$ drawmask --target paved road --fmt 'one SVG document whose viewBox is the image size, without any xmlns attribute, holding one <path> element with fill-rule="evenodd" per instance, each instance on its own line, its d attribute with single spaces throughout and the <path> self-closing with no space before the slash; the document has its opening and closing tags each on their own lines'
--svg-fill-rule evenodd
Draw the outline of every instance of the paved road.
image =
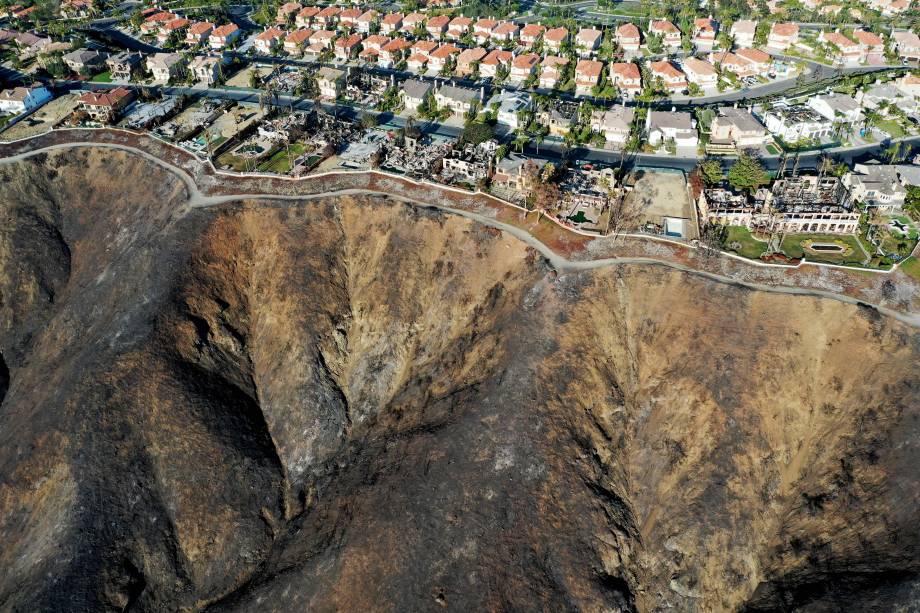
<svg viewBox="0 0 920 613">
<path fill-rule="evenodd" d="M 538 146 L 531 140 L 524 149 L 525 154 L 550 161 L 559 161 L 564 158 L 571 160 L 580 160 L 612 166 L 623 164 L 627 167 L 646 166 L 678 169 L 689 172 L 696 166 L 699 158 L 695 154 L 683 156 L 666 154 L 629 153 L 586 147 L 567 148 L 561 141 L 546 141 Z M 205 97 L 242 102 L 259 103 L 260 92 L 252 90 L 211 88 L 207 89 L 177 86 L 142 86 L 148 90 L 171 96 L 183 95 L 196 98 Z M 799 169 L 814 169 L 822 157 L 828 155 L 849 163 L 884 151 L 895 141 L 891 140 L 852 148 L 834 148 L 821 151 L 810 151 L 799 154 Z M 288 95 L 280 95 L 272 102 L 275 106 L 308 112 L 316 107 L 316 103 L 309 99 Z M 426 123 L 417 125 L 424 133 L 454 139 L 463 131 L 461 127 L 437 123 Z M 349 119 L 356 119 L 365 111 L 348 106 L 339 106 L 321 103 L 322 109 Z M 115 88 L 123 85 L 108 83 L 91 83 L 80 81 L 70 81 L 61 83 L 63 89 L 92 89 Z M 405 119 L 388 113 L 377 113 L 379 122 L 396 128 L 405 127 Z M 781 156 L 764 156 L 763 161 L 768 170 L 778 170 Z M 920 147 L 920 135 L 897 140 L 915 147 Z M 734 158 L 725 157 L 727 164 Z"/>
<path fill-rule="evenodd" d="M 268 200 L 301 201 L 345 195 L 362 195 L 383 196 L 420 207 L 438 209 L 508 233 L 536 249 L 561 273 L 583 271 L 623 265 L 660 266 L 699 276 L 717 282 L 753 290 L 834 300 L 848 304 L 868 306 L 887 316 L 892 317 L 911 326 L 920 327 L 920 313 L 903 313 L 880 305 L 868 303 L 849 296 L 828 291 L 796 287 L 779 286 L 743 281 L 724 275 L 699 270 L 680 263 L 643 257 L 619 257 L 582 261 L 569 260 L 555 252 L 529 233 L 520 228 L 477 213 L 399 196 L 365 189 L 346 189 L 311 195 L 299 195 L 295 196 L 264 193 L 211 196 L 203 195 L 190 175 L 182 169 L 143 151 L 128 146 L 113 144 L 103 144 L 88 141 L 50 146 L 0 159 L 0 164 L 14 163 L 47 151 L 83 147 L 100 147 L 122 150 L 140 156 L 177 175 L 187 188 L 189 195 L 189 205 L 197 208 L 214 206 L 242 200 Z M 634 236 L 638 240 L 653 240 L 648 237 Z"/>
</svg>

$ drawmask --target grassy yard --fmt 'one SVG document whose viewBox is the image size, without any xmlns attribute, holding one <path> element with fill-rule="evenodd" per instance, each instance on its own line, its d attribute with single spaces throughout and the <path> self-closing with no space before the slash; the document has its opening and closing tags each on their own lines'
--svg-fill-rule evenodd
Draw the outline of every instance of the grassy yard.
<svg viewBox="0 0 920 613">
<path fill-rule="evenodd" d="M 258 170 L 265 172 L 269 172 L 281 174 L 285 174 L 289 172 L 293 164 L 294 160 L 305 152 L 305 146 L 301 143 L 295 143 L 290 145 L 289 152 L 284 148 L 282 148 L 259 166 Z"/>
<path fill-rule="evenodd" d="M 726 234 L 724 245 L 726 249 L 734 252 L 743 257 L 754 259 L 758 259 L 764 252 L 768 243 L 755 239 L 747 228 L 735 226 L 730 226 L 726 228 Z"/>
<path fill-rule="evenodd" d="M 900 264 L 900 269 L 915 280 L 920 282 L 920 261 L 915 257 L 911 257 Z"/>
<path fill-rule="evenodd" d="M 781 250 L 788 256 L 794 258 L 800 258 L 804 257 L 809 261 L 848 265 L 861 265 L 866 257 L 857 237 L 849 235 L 792 234 L 785 236 L 781 245 Z M 810 251 L 806 254 L 803 244 L 808 241 L 823 243 L 835 243 L 849 248 L 850 253 L 830 252 L 819 253 Z"/>
<path fill-rule="evenodd" d="M 104 83 L 111 83 L 112 81 L 111 76 L 109 71 L 105 71 L 96 75 L 92 77 L 91 82 Z"/>
<path fill-rule="evenodd" d="M 900 138 L 907 134 L 897 121 L 891 119 L 879 121 L 875 124 L 877 128 L 889 134 L 893 138 Z"/>
</svg>

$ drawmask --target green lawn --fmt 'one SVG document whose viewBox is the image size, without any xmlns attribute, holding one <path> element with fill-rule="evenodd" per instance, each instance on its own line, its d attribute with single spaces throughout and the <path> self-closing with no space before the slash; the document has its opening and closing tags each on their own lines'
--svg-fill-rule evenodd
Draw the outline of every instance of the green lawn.
<svg viewBox="0 0 920 613">
<path fill-rule="evenodd" d="M 850 235 L 791 234 L 785 236 L 781 245 L 781 250 L 788 256 L 792 258 L 800 258 L 804 257 L 809 261 L 848 265 L 861 265 L 865 259 L 865 255 L 857 237 Z M 821 243 L 835 243 L 848 246 L 851 251 L 847 254 L 835 252 L 818 253 L 814 252 L 805 253 L 802 243 L 810 240 Z"/>
<path fill-rule="evenodd" d="M 915 280 L 920 282 L 920 261 L 915 257 L 911 257 L 900 264 L 900 269 Z"/>
<path fill-rule="evenodd" d="M 109 71 L 105 71 L 96 75 L 92 77 L 91 82 L 104 83 L 108 83 L 112 82 L 111 76 Z"/>
<path fill-rule="evenodd" d="M 900 123 L 892 119 L 878 121 L 875 125 L 876 127 L 885 132 L 891 135 L 892 138 L 899 138 L 904 136 L 907 134 L 900 124 Z"/>
<path fill-rule="evenodd" d="M 726 230 L 724 245 L 727 250 L 733 251 L 739 255 L 751 259 L 759 259 L 766 249 L 768 243 L 755 239 L 747 228 L 736 226 L 728 226 Z M 739 243 L 737 248 L 732 247 L 733 243 Z"/>
<path fill-rule="evenodd" d="M 305 146 L 301 143 L 295 143 L 290 145 L 289 152 L 284 148 L 282 148 L 259 166 L 259 171 L 271 172 L 281 174 L 285 174 L 289 172 L 295 159 L 305 152 Z"/>
<path fill-rule="evenodd" d="M 772 155 L 777 155 L 780 153 L 778 149 L 773 145 L 772 144 L 768 144 L 767 146 L 766 144 L 766 150 Z"/>
</svg>

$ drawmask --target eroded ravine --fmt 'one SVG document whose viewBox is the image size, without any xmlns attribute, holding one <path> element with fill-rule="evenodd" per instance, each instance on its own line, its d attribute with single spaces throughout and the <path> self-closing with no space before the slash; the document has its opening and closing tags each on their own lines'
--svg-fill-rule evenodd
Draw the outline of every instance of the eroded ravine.
<svg viewBox="0 0 920 613">
<path fill-rule="evenodd" d="M 659 266 L 556 267 L 518 237 L 456 215 L 360 194 L 282 202 L 268 198 L 189 209 L 182 180 L 134 155 L 83 148 L 0 168 L 18 191 L 0 202 L 14 221 L 52 200 L 61 208 L 53 224 L 70 253 L 68 273 L 58 280 L 53 300 L 26 300 L 46 260 L 43 249 L 1 251 L 5 301 L 1 354 L 20 346 L 12 390 L 0 408 L 0 568 L 0 607 L 12 609 L 419 610 L 433 609 L 732 610 L 907 603 L 917 577 L 917 333 L 902 321 L 840 301 L 754 291 Z M 99 177 L 99 192 L 85 190 L 86 177 Z M 24 326 L 40 310 L 42 325 Z M 28 192 L 26 175 L 43 190 Z"/>
</svg>

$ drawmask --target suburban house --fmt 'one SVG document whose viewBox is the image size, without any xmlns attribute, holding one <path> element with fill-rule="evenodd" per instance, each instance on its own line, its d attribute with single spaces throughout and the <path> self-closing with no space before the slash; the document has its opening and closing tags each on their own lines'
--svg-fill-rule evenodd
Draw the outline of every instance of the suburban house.
<svg viewBox="0 0 920 613">
<path fill-rule="evenodd" d="M 632 98 L 641 91 L 641 73 L 639 68 L 635 63 L 629 62 L 614 62 L 610 64 L 610 81 L 620 92 L 624 98 Z"/>
<path fill-rule="evenodd" d="M 505 125 L 514 130 L 523 127 L 521 119 L 521 113 L 530 110 L 532 107 L 530 96 L 525 93 L 507 90 L 502 90 L 488 101 L 488 107 L 498 107 L 496 115 L 496 119 L 499 124 Z"/>
<path fill-rule="evenodd" d="M 281 28 L 272 26 L 256 36 L 254 43 L 255 50 L 263 54 L 272 54 L 277 48 L 281 46 L 285 37 L 285 32 Z"/>
<path fill-rule="evenodd" d="M 885 45 L 881 36 L 869 31 L 861 29 L 855 29 L 853 32 L 853 37 L 859 46 L 859 50 L 862 61 L 874 64 L 880 64 L 884 63 Z"/>
<path fill-rule="evenodd" d="M 342 62 L 346 62 L 356 57 L 360 49 L 363 38 L 360 34 L 353 34 L 349 36 L 343 36 L 337 39 L 334 44 L 334 51 L 336 59 Z"/>
<path fill-rule="evenodd" d="M 358 19 L 365 12 L 359 8 L 343 9 L 338 15 L 338 23 L 340 28 L 347 30 L 353 30 L 357 28 Z"/>
<path fill-rule="evenodd" d="M 510 78 L 512 82 L 519 83 L 524 82 L 534 74 L 537 66 L 540 62 L 540 58 L 539 54 L 533 53 L 525 53 L 513 58 L 510 73 Z"/>
<path fill-rule="evenodd" d="M 61 16 L 67 19 L 77 19 L 89 17 L 95 11 L 94 3 L 90 0 L 64 0 L 60 6 Z"/>
<path fill-rule="evenodd" d="M 441 36 L 445 31 L 449 39 L 458 40 L 469 32 L 473 22 L 470 18 L 459 16 L 452 19 L 445 15 L 442 15 L 428 20 L 426 27 L 430 35 L 436 38 Z"/>
<path fill-rule="evenodd" d="M 73 72 L 83 74 L 100 71 L 108 54 L 94 50 L 82 48 L 63 55 L 62 59 L 66 66 Z"/>
<path fill-rule="evenodd" d="M 651 20 L 648 32 L 652 35 L 661 37 L 663 45 L 672 50 L 680 48 L 681 44 L 681 32 L 673 23 L 667 20 Z"/>
<path fill-rule="evenodd" d="M 755 48 L 739 48 L 733 53 L 747 63 L 748 70 L 752 75 L 765 76 L 769 73 L 772 63 L 772 59 L 770 55 L 765 52 Z"/>
<path fill-rule="evenodd" d="M 320 11 L 319 7 L 303 7 L 297 14 L 295 18 L 295 26 L 298 28 L 304 28 L 312 26 L 315 18 Z"/>
<path fill-rule="evenodd" d="M 480 66 L 480 74 L 485 77 L 496 77 L 500 67 L 507 70 L 506 75 L 510 70 L 510 66 L 513 56 L 512 52 L 499 49 L 494 49 L 482 59 Z"/>
<path fill-rule="evenodd" d="M 495 20 L 483 18 L 475 22 L 473 26 L 473 36 L 476 41 L 481 44 L 489 40 L 492 32 L 497 27 L 498 22 Z"/>
<path fill-rule="evenodd" d="M 221 76 L 221 63 L 220 58 L 213 56 L 195 56 L 189 64 L 189 70 L 194 76 L 196 80 L 208 86 L 213 85 L 219 81 Z"/>
<path fill-rule="evenodd" d="M 854 169 L 843 176 L 842 182 L 849 191 L 851 198 L 886 213 L 897 213 L 901 211 L 906 199 L 907 191 L 897 171 L 897 167 L 892 165 L 877 165 L 855 164 Z"/>
<path fill-rule="evenodd" d="M 601 45 L 603 34 L 600 30 L 589 28 L 583 28 L 576 34 L 574 43 L 577 52 L 580 57 L 588 57 L 594 53 Z"/>
<path fill-rule="evenodd" d="M 884 116 L 891 116 L 887 105 L 895 105 L 899 110 L 909 113 L 916 113 L 918 106 L 918 102 L 913 95 L 898 87 L 898 80 L 887 83 L 877 83 L 856 93 L 855 98 L 864 108 L 877 109 Z"/>
<path fill-rule="evenodd" d="M 379 13 L 372 9 L 364 12 L 357 19 L 357 30 L 362 33 L 367 34 L 371 32 L 373 26 L 379 22 Z"/>
<path fill-rule="evenodd" d="M 735 47 L 753 47 L 755 38 L 757 25 L 757 21 L 751 20 L 738 20 L 732 24 L 730 31 Z"/>
<path fill-rule="evenodd" d="M 775 50 L 783 51 L 794 45 L 798 42 L 799 26 L 794 23 L 774 23 L 768 35 L 767 46 Z"/>
<path fill-rule="evenodd" d="M 432 52 L 440 45 L 436 41 L 421 40 L 414 43 L 411 48 L 411 54 L 418 54 L 423 56 L 427 59 Z"/>
<path fill-rule="evenodd" d="M 802 105 L 777 105 L 764 114 L 763 121 L 769 131 L 787 143 L 795 143 L 801 140 L 819 140 L 830 135 L 832 128 L 831 123 L 808 106 Z"/>
<path fill-rule="evenodd" d="M 462 87 L 450 85 L 443 85 L 435 91 L 434 98 L 438 108 L 449 108 L 454 115 L 462 116 L 470 113 L 481 100 L 481 94 L 478 90 Z"/>
<path fill-rule="evenodd" d="M 668 60 L 657 61 L 651 62 L 649 66 L 650 75 L 653 80 L 659 79 L 665 88 L 672 92 L 679 92 L 684 91 L 687 87 L 687 82 L 685 73 L 676 67 Z"/>
<path fill-rule="evenodd" d="M 704 89 L 709 88 L 716 87 L 718 79 L 718 74 L 712 64 L 707 61 L 693 57 L 686 57 L 682 64 L 682 68 L 689 83 L 693 83 Z"/>
<path fill-rule="evenodd" d="M 725 51 L 711 53 L 708 57 L 709 62 L 720 67 L 722 71 L 732 72 L 739 77 L 753 76 L 759 73 L 753 68 L 750 62 L 731 52 Z"/>
<path fill-rule="evenodd" d="M 431 82 L 414 79 L 408 79 L 402 83 L 402 94 L 405 110 L 409 112 L 417 112 L 420 106 L 422 106 L 431 94 L 432 88 Z"/>
<path fill-rule="evenodd" d="M 427 70 L 428 56 L 420 53 L 411 53 L 407 60 L 407 69 L 417 74 Z"/>
<path fill-rule="evenodd" d="M 547 128 L 550 135 L 562 137 L 569 133 L 579 114 L 580 105 L 577 103 L 561 101 L 557 101 L 537 114 L 537 122 Z"/>
<path fill-rule="evenodd" d="M 653 146 L 657 146 L 671 142 L 678 148 L 697 148 L 698 138 L 695 122 L 690 113 L 681 112 L 649 111 L 646 120 L 646 131 L 649 143 Z"/>
<path fill-rule="evenodd" d="M 311 35 L 309 40 L 311 45 L 316 45 L 321 47 L 324 49 L 329 49 L 336 37 L 336 32 L 329 30 L 318 30 Z"/>
<path fill-rule="evenodd" d="M 365 51 L 369 49 L 376 51 L 380 51 L 384 45 L 388 43 L 392 40 L 389 36 L 385 36 L 382 34 L 370 34 L 361 44 Z"/>
<path fill-rule="evenodd" d="M 622 148 L 629 140 L 635 115 L 635 108 L 620 105 L 607 110 L 596 110 L 592 112 L 590 126 L 592 131 L 602 133 L 606 141 L 616 147 Z"/>
<path fill-rule="evenodd" d="M 898 90 L 909 96 L 916 98 L 920 98 L 920 77 L 914 76 L 906 73 L 903 77 L 895 81 L 894 82 Z"/>
<path fill-rule="evenodd" d="M 380 23 L 380 31 L 384 34 L 394 34 L 402 28 L 403 22 L 403 14 L 398 12 L 392 12 L 394 13 L 389 13 L 384 16 Z"/>
<path fill-rule="evenodd" d="M 157 40 L 162 46 L 172 39 L 178 41 L 181 33 L 187 30 L 191 22 L 187 19 L 183 18 L 179 18 L 162 25 L 157 35 Z"/>
<path fill-rule="evenodd" d="M 595 60 L 582 59 L 577 62 L 575 69 L 575 75 L 576 95 L 590 95 L 594 87 L 598 85 L 603 68 L 603 63 Z"/>
<path fill-rule="evenodd" d="M 79 109 L 89 115 L 92 119 L 104 123 L 111 123 L 118 119 L 133 98 L 131 90 L 122 87 L 118 88 L 84 93 L 78 99 Z"/>
<path fill-rule="evenodd" d="M 546 89 L 552 89 L 557 86 L 562 75 L 562 70 L 569 63 L 569 59 L 560 56 L 546 55 L 541 63 L 539 82 L 540 87 Z"/>
<path fill-rule="evenodd" d="M 106 62 L 110 75 L 110 78 L 115 81 L 130 81 L 137 72 L 141 65 L 143 60 L 142 56 L 136 52 L 124 51 L 109 57 Z"/>
<path fill-rule="evenodd" d="M 710 51 L 715 45 L 718 28 L 718 24 L 711 16 L 706 18 L 698 18 L 694 20 L 692 41 L 697 50 L 704 51 Z"/>
<path fill-rule="evenodd" d="M 276 23 L 280 25 L 286 25 L 289 21 L 293 21 L 296 17 L 296 15 L 300 10 L 302 8 L 300 4 L 295 2 L 288 2 L 283 4 L 277 9 L 276 18 Z"/>
<path fill-rule="evenodd" d="M 451 44 L 442 44 L 434 51 L 429 54 L 429 70 L 433 70 L 440 73 L 444 68 L 451 57 L 460 53 L 461 49 Z"/>
<path fill-rule="evenodd" d="M 423 13 L 414 12 L 407 15 L 403 18 L 401 30 L 406 33 L 414 33 L 417 28 L 424 26 L 426 17 Z"/>
<path fill-rule="evenodd" d="M 455 71 L 458 76 L 466 76 L 471 74 L 478 68 L 479 64 L 487 54 L 486 50 L 481 47 L 476 47 L 463 50 L 457 57 L 457 62 Z"/>
<path fill-rule="evenodd" d="M 627 53 L 638 53 L 641 43 L 641 34 L 639 28 L 635 25 L 631 23 L 625 23 L 616 28 L 615 33 L 615 42 Z"/>
<path fill-rule="evenodd" d="M 20 87 L 4 90 L 0 93 L 0 112 L 16 114 L 27 112 L 39 107 L 48 101 L 53 97 L 50 91 L 43 86 L 38 85 L 34 85 L 30 87 Z"/>
<path fill-rule="evenodd" d="M 344 85 L 345 75 L 344 71 L 326 66 L 319 68 L 316 74 L 316 82 L 320 97 L 326 100 L 334 100 L 338 98 Z"/>
<path fill-rule="evenodd" d="M 731 107 L 721 107 L 710 125 L 710 138 L 707 147 L 707 153 L 734 154 L 745 148 L 758 148 L 764 144 L 767 138 L 766 128 L 747 110 Z"/>
<path fill-rule="evenodd" d="M 567 29 L 563 27 L 558 27 L 547 30 L 544 34 L 543 38 L 544 46 L 544 50 L 549 52 L 558 53 L 561 51 L 563 45 L 568 41 L 569 33 Z"/>
<path fill-rule="evenodd" d="M 156 53 L 147 57 L 146 62 L 146 66 L 153 76 L 154 81 L 158 83 L 167 83 L 173 78 L 181 74 L 186 66 L 184 58 L 180 54 L 174 53 Z"/>
<path fill-rule="evenodd" d="M 324 28 L 329 28 L 336 25 L 338 21 L 338 16 L 341 11 L 341 9 L 336 6 L 327 6 L 319 11 L 313 18 L 315 22 Z"/>
<path fill-rule="evenodd" d="M 382 68 L 390 68 L 397 64 L 402 58 L 404 54 L 411 46 L 410 42 L 401 38 L 396 38 L 386 44 L 380 49 L 378 63 Z"/>
<path fill-rule="evenodd" d="M 214 24 L 209 22 L 198 22 L 191 24 L 186 32 L 185 42 L 189 45 L 195 46 L 203 44 L 208 40 L 210 35 L 214 29 Z"/>
<path fill-rule="evenodd" d="M 826 43 L 832 48 L 835 59 L 840 62 L 847 63 L 858 63 L 861 58 L 860 48 L 859 44 L 851 40 L 838 31 L 831 32 L 821 32 L 817 39 L 820 42 Z"/>
<path fill-rule="evenodd" d="M 530 158 L 516 153 L 512 153 L 507 156 L 497 161 L 496 164 L 495 172 L 492 178 L 492 186 L 500 187 L 518 192 L 521 192 L 528 188 L 528 177 L 525 171 Z"/>
<path fill-rule="evenodd" d="M 862 120 L 863 116 L 860 104 L 853 97 L 843 94 L 831 94 L 827 95 L 810 97 L 806 104 L 823 117 L 832 122 L 841 122 L 850 124 L 854 124 Z"/>
<path fill-rule="evenodd" d="M 900 59 L 907 61 L 916 61 L 920 60 L 920 36 L 911 31 L 900 31 L 896 32 L 892 32 L 891 37 L 894 42 L 895 48 Z"/>
<path fill-rule="evenodd" d="M 519 35 L 521 43 L 529 47 L 533 46 L 538 41 L 545 31 L 545 27 L 539 24 L 526 24 L 521 30 Z"/>
<path fill-rule="evenodd" d="M 283 47 L 285 52 L 290 55 L 299 55 L 303 52 L 303 48 L 309 43 L 310 37 L 314 34 L 314 30 L 307 28 L 300 28 L 288 34 L 285 39 Z"/>
<path fill-rule="evenodd" d="M 491 33 L 491 39 L 500 42 L 514 41 L 518 39 L 520 30 L 519 26 L 512 22 L 502 22 Z"/>
<path fill-rule="evenodd" d="M 241 34 L 241 31 L 237 25 L 230 23 L 218 27 L 213 30 L 209 37 L 209 44 L 212 49 L 222 49 L 235 42 Z"/>
<path fill-rule="evenodd" d="M 140 30 L 142 34 L 150 34 L 160 29 L 162 25 L 179 17 L 177 14 L 165 11 L 161 11 L 149 15 L 140 26 Z"/>
<path fill-rule="evenodd" d="M 441 38 L 442 34 L 447 31 L 447 24 L 452 23 L 450 19 L 447 15 L 439 15 L 436 17 L 431 17 L 425 25 L 425 29 L 432 38 Z M 457 19 L 467 19 L 458 17 Z"/>
</svg>

